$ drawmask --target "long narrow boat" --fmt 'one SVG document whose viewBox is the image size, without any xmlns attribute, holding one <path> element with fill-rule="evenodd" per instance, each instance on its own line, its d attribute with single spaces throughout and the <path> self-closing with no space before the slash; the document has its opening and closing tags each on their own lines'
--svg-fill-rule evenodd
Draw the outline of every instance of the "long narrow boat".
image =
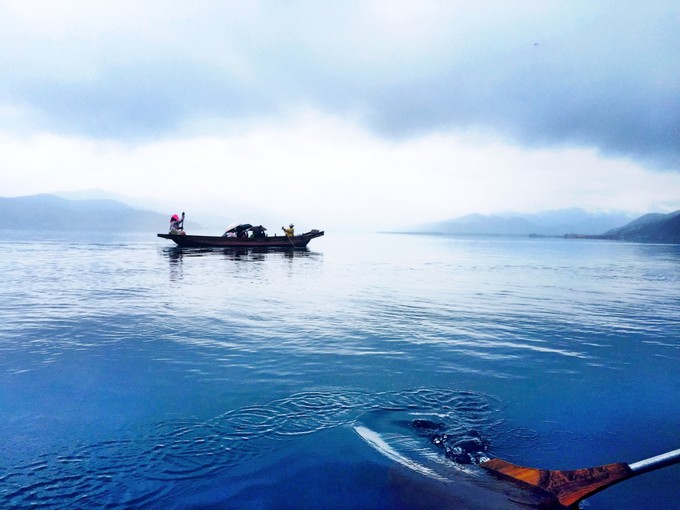
<svg viewBox="0 0 680 510">
<path fill-rule="evenodd" d="M 179 247 L 224 248 L 293 248 L 304 248 L 313 239 L 324 235 L 324 232 L 315 229 L 308 232 L 290 237 L 286 236 L 274 236 L 242 238 L 221 236 L 211 236 L 176 234 L 157 234 L 158 237 L 174 241 Z"/>
</svg>

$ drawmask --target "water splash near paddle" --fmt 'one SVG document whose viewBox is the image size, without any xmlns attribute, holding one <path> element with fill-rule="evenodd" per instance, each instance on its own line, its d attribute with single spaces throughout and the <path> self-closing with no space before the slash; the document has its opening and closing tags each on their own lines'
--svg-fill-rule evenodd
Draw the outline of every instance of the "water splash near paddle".
<svg viewBox="0 0 680 510">
<path fill-rule="evenodd" d="M 484 437 L 475 429 L 470 429 L 466 431 L 454 430 L 450 430 L 444 422 L 438 422 L 420 418 L 412 420 L 411 427 L 420 435 L 427 438 L 431 443 L 441 449 L 445 457 L 459 464 L 477 464 L 489 460 L 489 458 L 486 453 L 490 445 L 490 441 Z"/>
<path fill-rule="evenodd" d="M 460 402 L 440 412 L 425 412 L 417 410 L 373 410 L 359 417 L 353 425 L 358 435 L 393 464 L 390 469 L 391 488 L 394 508 L 425 509 L 436 508 L 459 509 L 489 509 L 507 510 L 555 508 L 555 498 L 545 492 L 508 483 L 501 483 L 476 465 L 488 459 L 489 438 L 498 434 L 502 426 L 492 399 L 482 395 L 462 393 L 458 395 Z M 473 413 L 470 406 L 460 404 L 463 400 L 472 405 Z"/>
</svg>

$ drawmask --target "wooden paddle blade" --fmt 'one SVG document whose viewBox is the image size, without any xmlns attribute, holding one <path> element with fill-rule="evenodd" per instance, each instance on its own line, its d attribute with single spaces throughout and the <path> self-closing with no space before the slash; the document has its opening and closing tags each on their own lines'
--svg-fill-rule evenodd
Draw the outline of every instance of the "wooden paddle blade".
<svg viewBox="0 0 680 510">
<path fill-rule="evenodd" d="M 570 471 L 550 470 L 545 470 L 518 466 L 500 459 L 493 459 L 479 464 L 486 469 L 539 488 L 556 496 L 560 504 L 566 507 L 570 507 L 585 498 L 633 475 L 633 473 L 626 463 L 615 463 L 591 468 L 587 468 Z"/>
</svg>

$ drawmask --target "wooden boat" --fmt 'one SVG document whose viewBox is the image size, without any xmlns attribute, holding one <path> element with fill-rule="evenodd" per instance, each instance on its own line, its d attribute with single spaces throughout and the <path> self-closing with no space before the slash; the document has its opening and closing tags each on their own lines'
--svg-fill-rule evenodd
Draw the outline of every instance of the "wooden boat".
<svg viewBox="0 0 680 510">
<path fill-rule="evenodd" d="M 290 237 L 285 236 L 242 237 L 210 236 L 179 234 L 157 234 L 158 237 L 174 241 L 178 246 L 183 247 L 216 248 L 272 248 L 281 249 L 304 248 L 313 239 L 324 235 L 324 232 L 315 229 L 308 232 Z"/>
</svg>

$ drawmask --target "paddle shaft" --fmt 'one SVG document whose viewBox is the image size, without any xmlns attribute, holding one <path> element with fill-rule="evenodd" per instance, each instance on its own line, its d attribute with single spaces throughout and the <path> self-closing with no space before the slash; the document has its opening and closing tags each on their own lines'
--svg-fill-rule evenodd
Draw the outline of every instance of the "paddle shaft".
<svg viewBox="0 0 680 510">
<path fill-rule="evenodd" d="M 286 232 L 285 228 L 283 227 L 282 226 L 282 230 L 284 230 L 284 234 L 293 248 L 295 249 L 296 247 L 291 238 L 294 236 L 289 236 Z"/>
<path fill-rule="evenodd" d="M 653 457 L 629 464 L 629 467 L 634 474 L 640 474 L 664 467 L 680 462 L 680 449 L 679 449 Z"/>
</svg>

